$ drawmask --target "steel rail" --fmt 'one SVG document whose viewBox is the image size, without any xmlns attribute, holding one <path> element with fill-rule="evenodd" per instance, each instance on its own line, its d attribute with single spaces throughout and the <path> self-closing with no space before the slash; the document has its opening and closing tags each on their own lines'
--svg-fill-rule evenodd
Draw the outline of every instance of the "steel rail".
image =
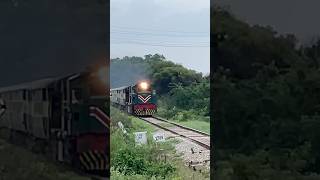
<svg viewBox="0 0 320 180">
<path fill-rule="evenodd" d="M 209 150 L 210 149 L 210 145 L 206 144 L 202 142 L 192 138 L 192 137 L 187 136 L 172 130 L 166 127 L 160 125 L 156 123 L 150 121 L 144 117 L 138 117 L 138 118 L 147 122 L 153 125 L 170 132 L 174 134 L 178 135 L 186 139 L 190 140 L 195 143 Z M 156 120 L 165 122 L 176 126 L 186 130 L 189 131 L 201 134 L 204 136 L 208 136 L 211 137 L 208 134 L 197 130 L 195 130 L 191 128 L 180 125 L 178 125 L 175 123 L 168 122 L 165 120 L 160 119 L 157 117 L 149 117 L 147 118 L 152 118 Z"/>
</svg>

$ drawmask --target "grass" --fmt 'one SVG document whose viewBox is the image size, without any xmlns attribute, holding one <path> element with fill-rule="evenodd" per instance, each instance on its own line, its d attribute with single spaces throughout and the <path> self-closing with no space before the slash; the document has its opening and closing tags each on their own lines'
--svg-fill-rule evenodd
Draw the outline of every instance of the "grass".
<svg viewBox="0 0 320 180">
<path fill-rule="evenodd" d="M 153 180 L 162 179 L 164 178 L 144 174 L 140 174 L 120 172 L 113 166 L 113 158 L 118 164 L 121 159 L 114 159 L 113 157 L 119 156 L 119 152 L 124 149 L 132 152 L 136 151 L 131 148 L 139 148 L 134 146 L 134 142 L 133 133 L 140 131 L 147 131 L 148 137 L 148 143 L 142 147 L 140 145 L 141 150 L 145 152 L 145 155 L 142 157 L 139 156 L 137 160 L 148 159 L 147 157 L 152 156 L 153 158 L 157 158 L 162 157 L 162 162 L 165 154 L 165 161 L 174 167 L 175 171 L 167 175 L 165 179 L 169 180 L 204 180 L 209 179 L 209 172 L 204 171 L 203 173 L 195 172 L 190 168 L 185 166 L 180 156 L 176 154 L 175 150 L 174 145 L 178 143 L 179 141 L 175 139 L 169 139 L 164 143 L 160 143 L 156 144 L 152 139 L 152 134 L 156 129 L 154 126 L 137 118 L 130 116 L 129 117 L 125 114 L 113 108 L 112 110 L 114 114 L 111 118 L 116 121 L 120 120 L 115 118 L 121 117 L 121 121 L 125 120 L 131 122 L 122 122 L 125 124 L 130 124 L 131 126 L 127 128 L 128 132 L 128 135 L 124 135 L 116 126 L 112 126 L 111 143 L 111 162 L 112 167 L 111 170 L 111 179 L 120 180 L 133 179 L 144 180 Z M 155 161 L 151 161 L 150 163 L 159 163 L 159 160 Z M 132 158 L 133 157 L 126 156 L 127 160 Z"/>
<path fill-rule="evenodd" d="M 11 180 L 27 180 L 31 179 L 36 180 L 90 180 L 90 178 L 81 176 L 72 171 L 71 169 L 63 165 L 60 165 L 53 162 L 49 161 L 42 156 L 33 153 L 21 147 L 16 146 L 8 143 L 4 140 L 0 138 L 0 179 Z"/>
<path fill-rule="evenodd" d="M 168 105 L 162 101 L 159 101 L 157 116 L 167 119 L 170 121 L 177 123 L 181 125 L 205 132 L 210 134 L 210 118 L 207 116 L 202 115 L 202 113 L 192 109 L 190 110 L 186 110 L 174 108 L 174 109 L 168 107 Z"/>
<path fill-rule="evenodd" d="M 189 121 L 171 121 L 181 125 L 195 129 L 201 131 L 205 132 L 210 134 L 210 123 L 208 122 L 202 121 L 193 120 Z"/>
<path fill-rule="evenodd" d="M 132 126 L 132 130 L 139 131 L 141 131 L 154 132 L 156 128 L 154 128 L 156 127 L 152 125 L 143 121 L 143 120 L 133 117 L 131 117 Z"/>
<path fill-rule="evenodd" d="M 142 180 L 187 180 L 208 180 L 210 179 L 210 175 L 208 171 L 206 171 L 202 173 L 195 172 L 191 170 L 182 163 L 181 162 L 179 159 L 172 159 L 172 158 L 168 160 L 171 161 L 174 165 L 176 168 L 176 172 L 168 177 L 164 179 L 163 178 L 151 177 L 147 177 L 149 176 L 135 174 L 129 175 L 125 175 L 116 170 L 112 168 L 111 171 L 111 179 L 114 180 L 129 180 L 133 179 Z"/>
</svg>

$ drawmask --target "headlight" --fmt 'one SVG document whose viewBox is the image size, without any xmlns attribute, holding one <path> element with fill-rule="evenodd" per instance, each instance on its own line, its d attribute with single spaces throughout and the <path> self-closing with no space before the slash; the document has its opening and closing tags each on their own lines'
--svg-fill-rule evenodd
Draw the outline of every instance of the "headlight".
<svg viewBox="0 0 320 180">
<path fill-rule="evenodd" d="M 146 82 L 141 82 L 139 85 L 139 87 L 143 90 L 147 90 L 149 86 L 150 85 Z"/>
</svg>

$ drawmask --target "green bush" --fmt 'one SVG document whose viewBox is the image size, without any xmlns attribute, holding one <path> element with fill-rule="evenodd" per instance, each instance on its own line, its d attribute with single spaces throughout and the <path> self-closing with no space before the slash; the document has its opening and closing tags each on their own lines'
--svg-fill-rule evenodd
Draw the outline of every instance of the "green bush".
<svg viewBox="0 0 320 180">
<path fill-rule="evenodd" d="M 171 165 L 167 163 L 159 161 L 153 157 L 157 157 L 157 151 L 155 151 L 154 147 L 146 145 L 142 145 L 140 146 L 126 146 L 120 149 L 118 149 L 116 153 L 113 153 L 112 162 L 112 166 L 125 175 L 136 174 L 152 176 L 156 176 L 165 177 L 169 175 L 175 171 L 175 168 Z"/>
<path fill-rule="evenodd" d="M 173 149 L 173 148 L 169 142 L 165 143 L 157 144 L 152 141 L 151 133 L 148 133 L 148 144 L 144 145 L 136 146 L 135 143 L 133 132 L 137 131 L 141 131 L 143 129 L 148 131 L 146 132 L 152 132 L 153 130 L 151 127 L 144 123 L 136 120 L 135 118 L 126 116 L 125 114 L 116 109 L 112 108 L 111 110 L 112 114 L 112 120 L 117 122 L 121 121 L 126 127 L 130 124 L 131 128 L 127 130 L 128 134 L 124 134 L 117 126 L 112 126 L 111 137 L 111 166 L 116 170 L 115 172 L 119 178 L 122 176 L 132 177 L 136 175 L 140 175 L 151 177 L 166 177 L 172 174 L 176 170 L 173 166 L 165 162 L 161 161 L 157 158 L 160 154 Z"/>
<path fill-rule="evenodd" d="M 147 168 L 148 168 L 147 165 L 148 164 L 143 154 L 135 148 L 125 147 L 124 147 L 117 152 L 113 158 L 112 165 L 120 172 L 126 174 L 124 175 L 133 174 L 146 174 Z"/>
<path fill-rule="evenodd" d="M 130 117 L 121 112 L 120 110 L 111 106 L 110 107 L 110 112 L 112 113 L 110 113 L 112 121 L 111 119 L 111 126 L 118 127 L 118 122 L 121 122 L 124 126 L 126 128 L 130 128 L 132 127 L 132 123 Z M 117 128 L 113 128 L 111 129 L 115 129 Z"/>
</svg>

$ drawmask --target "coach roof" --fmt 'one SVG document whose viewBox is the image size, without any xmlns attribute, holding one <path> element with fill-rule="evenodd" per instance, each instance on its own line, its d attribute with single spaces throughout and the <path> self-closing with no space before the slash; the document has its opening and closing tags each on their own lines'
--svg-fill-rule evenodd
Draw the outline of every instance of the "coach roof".
<svg viewBox="0 0 320 180">
<path fill-rule="evenodd" d="M 110 89 L 110 91 L 118 90 L 122 90 L 128 88 L 130 86 L 123 86 L 121 87 Z"/>
<path fill-rule="evenodd" d="M 57 80 L 57 78 L 45 78 L 47 79 L 43 79 L 30 82 L 24 83 L 17 85 L 16 85 L 5 87 L 0 88 L 0 93 L 12 91 L 19 90 L 27 89 L 28 90 L 37 89 L 46 87 L 53 82 Z"/>
<path fill-rule="evenodd" d="M 70 73 L 68 74 L 63 76 L 57 77 L 46 78 L 29 82 L 16 85 L 9 86 L 5 87 L 0 87 L 0 93 L 4 92 L 8 92 L 11 91 L 27 89 L 28 90 L 44 88 L 51 84 L 52 83 L 59 80 L 64 79 L 70 78 L 74 78 L 78 77 L 81 73 Z"/>
</svg>

